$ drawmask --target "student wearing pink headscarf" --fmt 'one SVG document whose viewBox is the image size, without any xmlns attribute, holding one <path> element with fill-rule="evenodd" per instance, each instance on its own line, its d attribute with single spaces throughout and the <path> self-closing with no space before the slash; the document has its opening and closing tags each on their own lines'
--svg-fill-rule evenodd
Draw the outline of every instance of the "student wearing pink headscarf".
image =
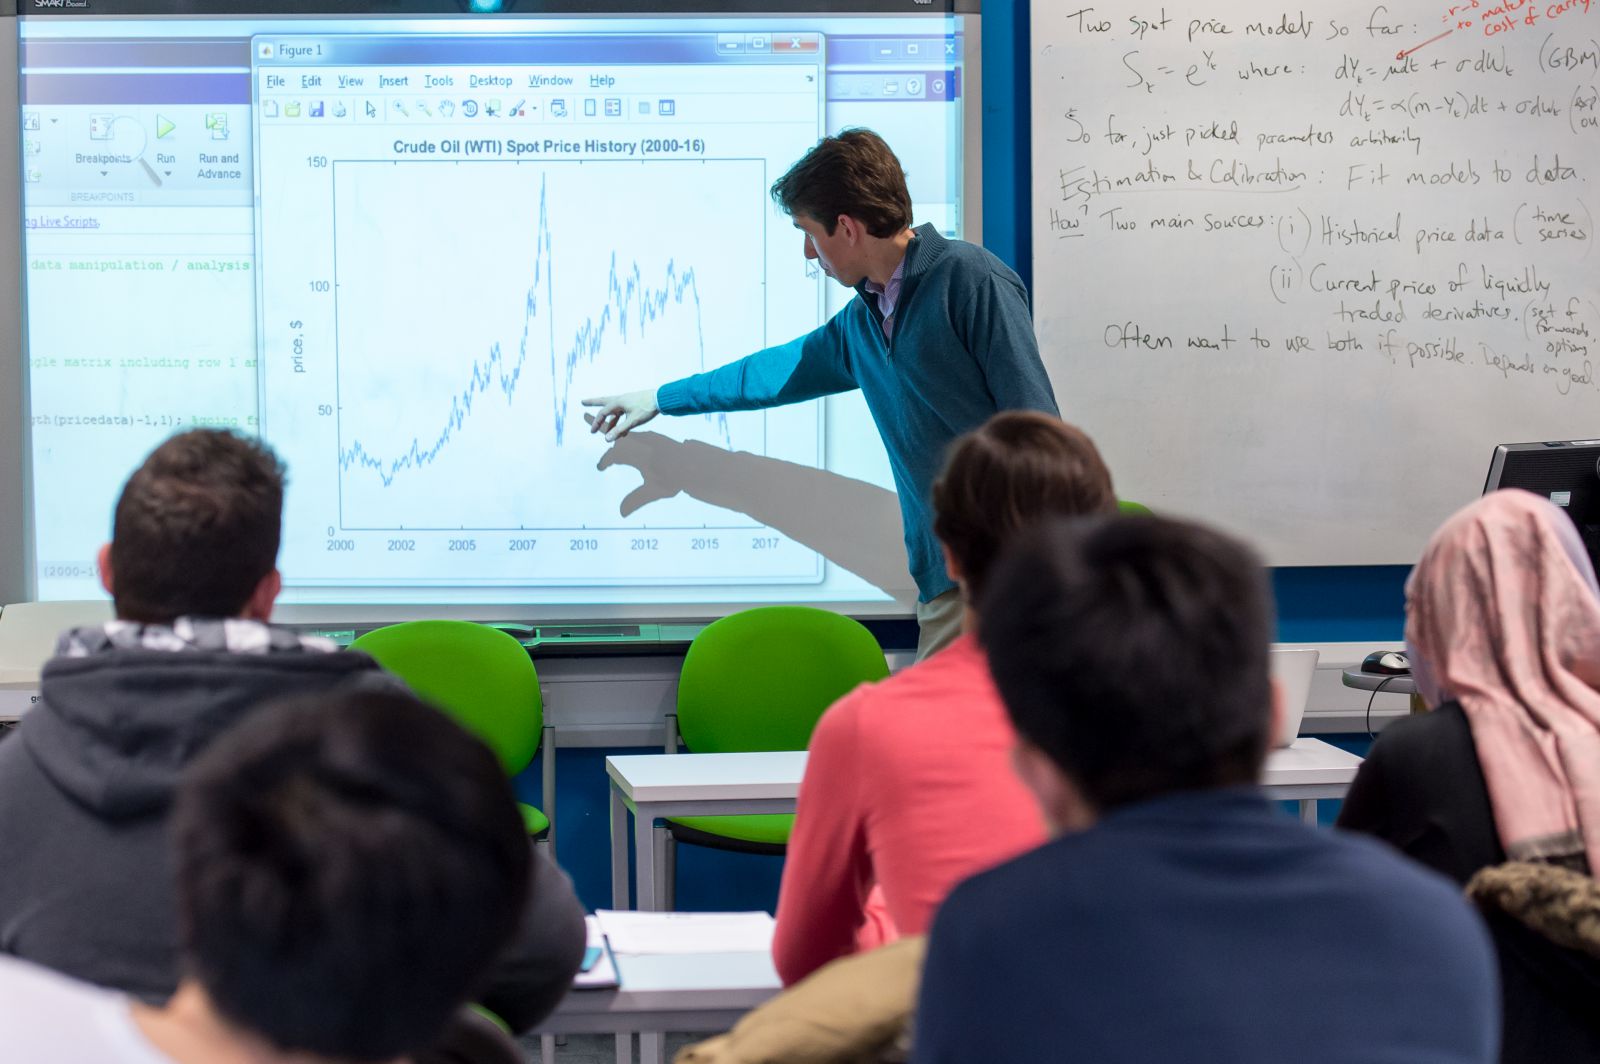
<svg viewBox="0 0 1600 1064">
<path fill-rule="evenodd" d="M 1505 1011 L 1503 1061 L 1600 1061 L 1600 889 L 1591 876 L 1600 866 L 1600 599 L 1593 567 L 1569 518 L 1552 503 L 1527 491 L 1507 490 L 1488 494 L 1452 516 L 1432 537 L 1408 582 L 1406 638 L 1418 691 L 1431 712 L 1394 722 L 1375 743 L 1343 804 L 1338 825 L 1379 836 L 1407 854 L 1462 883 L 1485 910 L 1500 955 Z"/>
</svg>

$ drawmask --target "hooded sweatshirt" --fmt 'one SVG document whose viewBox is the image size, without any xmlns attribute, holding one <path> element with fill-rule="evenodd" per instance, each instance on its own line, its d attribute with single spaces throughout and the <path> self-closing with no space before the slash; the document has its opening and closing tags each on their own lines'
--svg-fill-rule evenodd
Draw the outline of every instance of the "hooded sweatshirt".
<svg viewBox="0 0 1600 1064">
<path fill-rule="evenodd" d="M 168 628 L 117 621 L 64 634 L 41 679 L 41 700 L 25 717 L 15 737 L 0 744 L 0 951 L 155 1003 L 167 1000 L 178 982 L 175 880 L 169 852 L 168 813 L 181 772 L 215 737 L 268 701 L 340 688 L 405 686 L 361 652 L 334 653 L 334 644 L 251 621 L 181 618 Z M 518 1031 L 529 1029 L 554 1009 L 568 989 L 586 948 L 583 910 L 565 873 L 535 849 L 523 926 L 492 970 L 480 1001 Z"/>
<path fill-rule="evenodd" d="M 215 737 L 269 700 L 324 691 L 346 684 L 392 684 L 372 659 L 360 653 L 332 653 L 288 633 L 248 651 L 202 649 L 205 639 L 151 649 L 89 629 L 63 636 L 62 652 L 43 668 L 39 702 L 26 716 L 12 738 L 0 743 L 0 951 L 152 1001 L 164 1001 L 177 984 L 175 892 L 166 819 L 181 772 Z"/>
</svg>

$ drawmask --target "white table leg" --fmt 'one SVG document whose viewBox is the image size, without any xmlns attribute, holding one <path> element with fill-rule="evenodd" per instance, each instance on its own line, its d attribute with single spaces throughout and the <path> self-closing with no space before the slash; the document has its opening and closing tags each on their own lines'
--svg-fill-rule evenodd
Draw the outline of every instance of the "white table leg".
<svg viewBox="0 0 1600 1064">
<path fill-rule="evenodd" d="M 1318 824 L 1318 803 L 1316 799 L 1301 799 L 1299 805 L 1300 821 L 1313 825 Z"/>
<path fill-rule="evenodd" d="M 662 885 L 662 892 L 659 896 L 664 910 L 669 911 L 675 910 L 676 886 L 676 856 L 678 848 L 676 841 L 667 828 L 663 827 L 660 832 L 663 840 L 663 858 L 658 878 Z"/>
<path fill-rule="evenodd" d="M 659 907 L 656 895 L 655 846 L 653 826 L 654 815 L 646 803 L 636 803 L 634 821 L 635 909 L 639 911 L 657 911 Z"/>
<path fill-rule="evenodd" d="M 657 851 L 662 838 L 666 833 L 655 828 L 655 816 L 646 806 L 636 807 L 635 821 L 636 885 L 637 909 L 641 911 L 657 911 L 663 906 L 658 879 L 658 859 L 664 856 Z M 665 1064 L 665 1033 L 641 1031 L 639 1035 L 639 1064 Z"/>
<path fill-rule="evenodd" d="M 667 875 L 670 864 L 669 854 L 672 847 L 672 841 L 669 830 L 663 825 L 653 827 L 654 877 L 653 895 L 658 908 L 663 911 L 670 911 L 673 907 L 672 901 L 673 895 L 669 888 Z"/>
<path fill-rule="evenodd" d="M 611 852 L 612 900 L 614 908 L 625 911 L 629 906 L 627 809 L 620 790 L 613 783 L 610 789 L 609 808 Z M 633 1057 L 632 1033 L 620 1033 L 615 1036 L 616 1064 L 632 1064 Z"/>
<path fill-rule="evenodd" d="M 610 819 L 612 902 L 614 909 L 629 910 L 627 809 L 620 790 L 613 783 L 610 789 L 609 809 Z"/>
</svg>

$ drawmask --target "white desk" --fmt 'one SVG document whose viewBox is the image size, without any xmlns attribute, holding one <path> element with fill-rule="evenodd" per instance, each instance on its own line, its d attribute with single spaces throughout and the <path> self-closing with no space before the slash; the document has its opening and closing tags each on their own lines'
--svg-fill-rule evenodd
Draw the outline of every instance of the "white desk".
<svg viewBox="0 0 1600 1064">
<path fill-rule="evenodd" d="M 682 816 L 793 813 L 807 755 L 804 751 L 727 754 L 662 754 L 607 757 L 606 766 L 610 782 L 610 816 L 613 906 L 619 909 L 634 908 L 629 903 L 627 814 L 634 813 L 635 870 L 634 885 L 638 910 L 657 910 L 660 892 L 653 828 L 655 819 Z M 1343 797 L 1362 759 L 1317 739 L 1299 738 L 1289 747 L 1269 752 L 1261 783 L 1269 799 L 1299 801 L 1302 820 L 1315 823 L 1317 799 Z"/>
<path fill-rule="evenodd" d="M 793 813 L 807 754 L 800 751 L 723 754 L 665 754 L 616 756 L 605 759 L 610 786 L 611 865 L 614 909 L 658 910 L 657 864 L 653 826 L 655 819 L 680 816 Z M 637 906 L 629 904 L 627 812 L 634 812 Z"/>
<path fill-rule="evenodd" d="M 1317 799 L 1341 799 L 1353 781 L 1363 759 L 1321 740 L 1301 736 L 1288 747 L 1269 751 L 1260 784 L 1267 797 L 1273 800 L 1298 800 L 1301 820 L 1313 824 L 1317 823 Z"/>
<path fill-rule="evenodd" d="M 628 1064 L 632 1059 L 631 1033 L 638 1032 L 640 1064 L 663 1064 L 665 1032 L 723 1032 L 783 988 L 773 965 L 770 949 L 754 952 L 663 955 L 614 955 L 620 986 L 613 989 L 573 989 L 536 1030 L 538 1034 L 617 1034 L 617 1064 Z"/>
<path fill-rule="evenodd" d="M 778 993 L 781 985 L 769 951 L 745 953 L 712 953 L 669 955 L 615 955 L 621 987 L 601 990 L 572 989 L 554 1012 L 536 1029 L 543 1034 L 594 1034 L 663 1031 L 726 1031 L 748 1012 Z"/>
</svg>

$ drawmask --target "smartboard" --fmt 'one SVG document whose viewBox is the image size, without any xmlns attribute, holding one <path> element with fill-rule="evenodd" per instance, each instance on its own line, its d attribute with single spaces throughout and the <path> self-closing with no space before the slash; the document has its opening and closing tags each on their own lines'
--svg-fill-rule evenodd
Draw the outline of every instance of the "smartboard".
<svg viewBox="0 0 1600 1064">
<path fill-rule="evenodd" d="M 1063 413 L 1097 438 L 1122 494 L 1161 511 L 1205 518 L 1251 538 L 1275 565 L 1409 563 L 1442 518 L 1479 493 L 1496 443 L 1600 436 L 1595 346 L 1600 314 L 1593 211 L 1600 172 L 1600 15 L 1587 0 L 1532 0 L 1286 5 L 1220 0 L 1203 5 L 1035 3 L 1031 20 L 1035 324 Z"/>
<path fill-rule="evenodd" d="M 757 604 L 806 603 L 861 616 L 909 616 L 916 600 L 892 466 L 859 390 L 772 410 L 662 418 L 612 445 L 587 430 L 582 399 L 654 388 L 809 333 L 856 297 L 806 259 L 803 237 L 769 195 L 771 184 L 825 134 L 866 126 L 885 138 L 907 172 L 914 219 L 950 236 L 981 240 L 982 44 L 977 0 L 794 0 L 753 6 L 745 0 L 494 0 L 122 0 L 18 5 L 0 1 L 0 186 L 13 256 L 0 262 L 0 318 L 18 326 L 0 340 L 0 453 L 19 457 L 0 473 L 0 600 L 82 601 L 102 595 L 96 558 L 123 483 L 151 450 L 176 431 L 205 426 L 261 435 L 288 467 L 277 620 L 342 626 L 423 616 L 546 622 L 705 620 Z"/>
</svg>

